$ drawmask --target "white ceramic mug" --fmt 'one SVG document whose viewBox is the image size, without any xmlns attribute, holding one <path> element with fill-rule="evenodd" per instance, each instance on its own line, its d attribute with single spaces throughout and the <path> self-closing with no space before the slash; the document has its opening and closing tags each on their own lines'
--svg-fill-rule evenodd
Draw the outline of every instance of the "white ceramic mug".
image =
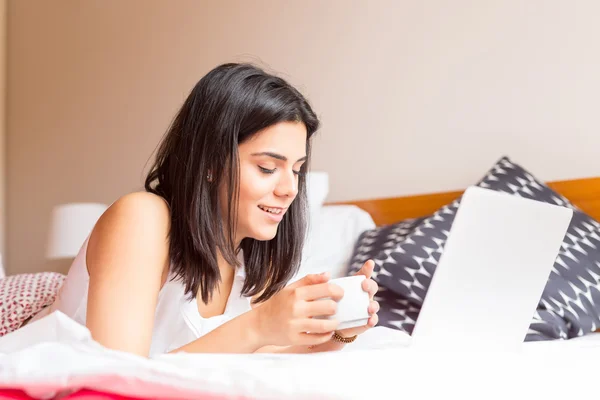
<svg viewBox="0 0 600 400">
<path fill-rule="evenodd" d="M 340 323 L 337 329 L 339 330 L 357 327 L 364 326 L 368 323 L 369 316 L 368 309 L 370 303 L 369 294 L 362 289 L 362 282 L 367 278 L 362 275 L 332 279 L 328 282 L 339 286 L 344 290 L 344 296 L 338 303 L 336 314 L 332 316 L 322 317 L 328 319 L 337 319 Z"/>
</svg>

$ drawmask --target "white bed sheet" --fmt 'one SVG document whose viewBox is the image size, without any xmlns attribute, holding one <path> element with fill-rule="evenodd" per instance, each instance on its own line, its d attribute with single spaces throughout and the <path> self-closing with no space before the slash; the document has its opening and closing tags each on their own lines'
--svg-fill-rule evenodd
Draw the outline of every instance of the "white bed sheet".
<svg viewBox="0 0 600 400">
<path fill-rule="evenodd" d="M 467 351 L 417 352 L 407 347 L 410 338 L 405 334 L 384 327 L 371 330 L 342 352 L 307 355 L 246 355 L 190 354 L 164 355 L 151 360 L 105 349 L 92 341 L 88 330 L 59 313 L 55 313 L 0 339 L 0 387 L 23 388 L 32 396 L 46 397 L 66 388 L 75 389 L 82 387 L 119 393 L 123 395 L 169 399 L 185 397 L 201 399 L 204 395 L 241 396 L 257 399 L 299 399 L 452 398 L 523 398 L 527 395 L 544 399 L 562 398 L 591 393 L 595 388 L 590 386 L 595 382 L 600 351 L 600 335 L 596 334 L 567 342 L 525 343 L 522 353 L 471 353 Z"/>
</svg>

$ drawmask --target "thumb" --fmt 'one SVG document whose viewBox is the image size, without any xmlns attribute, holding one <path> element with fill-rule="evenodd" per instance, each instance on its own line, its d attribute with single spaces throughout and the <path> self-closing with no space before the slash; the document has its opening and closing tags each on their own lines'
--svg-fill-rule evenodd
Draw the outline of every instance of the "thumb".
<svg viewBox="0 0 600 400">
<path fill-rule="evenodd" d="M 327 282 L 330 276 L 329 272 L 324 272 L 320 274 L 309 274 L 297 281 L 288 286 L 288 287 L 292 289 L 300 287 Z"/>
<path fill-rule="evenodd" d="M 367 279 L 370 279 L 374 269 L 375 264 L 373 260 L 367 260 L 363 265 L 361 268 L 355 275 L 362 275 L 366 276 Z"/>
</svg>

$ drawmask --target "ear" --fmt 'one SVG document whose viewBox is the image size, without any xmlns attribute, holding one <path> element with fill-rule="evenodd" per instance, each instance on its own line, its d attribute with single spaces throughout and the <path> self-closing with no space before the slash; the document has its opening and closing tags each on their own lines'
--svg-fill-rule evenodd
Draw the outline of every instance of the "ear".
<svg viewBox="0 0 600 400">
<path fill-rule="evenodd" d="M 207 174 L 207 180 L 210 182 L 214 181 L 213 180 L 212 172 L 210 169 Z"/>
</svg>

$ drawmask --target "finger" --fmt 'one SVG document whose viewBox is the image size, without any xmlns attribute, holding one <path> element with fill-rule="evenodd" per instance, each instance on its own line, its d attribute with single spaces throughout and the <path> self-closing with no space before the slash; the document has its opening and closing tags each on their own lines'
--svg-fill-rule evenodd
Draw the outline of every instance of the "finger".
<svg viewBox="0 0 600 400">
<path fill-rule="evenodd" d="M 336 301 L 338 301 L 343 297 L 344 293 L 343 289 L 339 286 L 334 284 L 326 283 L 314 284 L 316 285 L 305 286 L 298 288 L 296 292 L 300 300 L 310 301 L 322 298 L 330 298 Z"/>
<path fill-rule="evenodd" d="M 378 322 L 378 315 L 376 314 L 374 314 L 369 318 L 367 326 L 372 327 L 376 326 Z"/>
<path fill-rule="evenodd" d="M 288 288 L 293 289 L 323 283 L 329 281 L 330 276 L 329 272 L 325 272 L 320 274 L 310 274 L 289 285 Z"/>
<path fill-rule="evenodd" d="M 333 300 L 317 300 L 317 301 L 304 302 L 304 311 L 302 317 L 309 317 L 330 316 L 334 315 L 337 311 L 337 302 Z"/>
<path fill-rule="evenodd" d="M 369 297 L 372 298 L 377 293 L 378 289 L 378 285 L 374 280 L 370 279 L 365 279 L 362 283 L 362 289 L 369 294 Z"/>
<path fill-rule="evenodd" d="M 303 322 L 301 331 L 306 332 L 319 334 L 320 333 L 327 333 L 335 331 L 339 325 L 339 321 L 334 319 L 313 319 L 309 318 Z"/>
<path fill-rule="evenodd" d="M 368 311 L 370 315 L 375 314 L 380 311 L 380 306 L 378 302 L 376 301 L 371 301 L 371 302 L 368 308 Z"/>
<path fill-rule="evenodd" d="M 373 260 L 367 260 L 356 274 L 357 275 L 363 275 L 367 277 L 367 279 L 370 279 L 375 265 Z"/>
</svg>

